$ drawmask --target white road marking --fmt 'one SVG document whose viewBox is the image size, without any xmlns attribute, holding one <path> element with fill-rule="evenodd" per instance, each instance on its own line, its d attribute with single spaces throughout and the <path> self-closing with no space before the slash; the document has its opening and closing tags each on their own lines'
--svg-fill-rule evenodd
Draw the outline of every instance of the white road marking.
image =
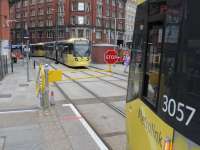
<svg viewBox="0 0 200 150">
<path fill-rule="evenodd" d="M 73 104 L 64 104 L 61 106 L 66 107 L 70 107 L 77 117 L 81 118 L 79 119 L 82 124 L 86 129 L 90 135 L 99 147 L 101 150 L 108 150 L 107 146 L 103 143 L 103 141 L 99 138 L 95 132 L 89 125 L 85 120 L 74 106 Z"/>
<path fill-rule="evenodd" d="M 0 114 L 5 114 L 18 113 L 31 112 L 35 112 L 39 110 L 37 109 L 31 109 L 29 110 L 18 110 L 4 111 L 0 111 Z"/>
</svg>

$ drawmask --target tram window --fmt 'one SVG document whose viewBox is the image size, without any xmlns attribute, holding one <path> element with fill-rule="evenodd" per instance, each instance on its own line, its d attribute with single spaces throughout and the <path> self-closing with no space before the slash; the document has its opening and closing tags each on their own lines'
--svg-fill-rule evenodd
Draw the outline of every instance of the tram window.
<svg viewBox="0 0 200 150">
<path fill-rule="evenodd" d="M 186 78 L 185 77 L 185 82 L 182 83 L 184 84 L 183 86 L 188 95 L 194 95 L 200 97 L 200 66 L 200 62 L 199 57 L 200 59 L 200 54 L 199 49 L 195 50 L 191 50 L 191 53 L 185 53 L 185 59 L 183 59 L 183 67 L 182 71 Z"/>
<path fill-rule="evenodd" d="M 149 31 L 149 37 L 148 35 L 149 41 L 146 54 L 146 67 L 144 81 L 144 91 L 143 95 L 149 102 L 155 106 L 158 98 L 159 88 L 159 83 L 160 65 L 161 52 L 162 34 L 163 34 L 162 30 L 162 26 L 152 26 L 152 27 Z"/>
<path fill-rule="evenodd" d="M 142 78 L 143 71 L 143 67 L 141 66 L 143 57 L 144 56 L 142 52 L 141 52 L 139 48 L 136 48 L 139 46 L 140 48 L 140 45 L 137 45 L 131 53 L 131 61 L 129 70 L 130 74 L 129 72 L 128 90 L 127 99 L 129 101 L 135 100 L 134 99 L 139 97 L 142 90 L 142 86 L 143 76 Z"/>
<path fill-rule="evenodd" d="M 178 42 L 179 28 L 179 26 L 177 25 L 168 25 L 166 28 L 165 39 L 165 43 L 172 43 L 170 44 L 177 43 Z"/>
<path fill-rule="evenodd" d="M 69 50 L 69 48 L 66 44 L 64 47 L 64 51 L 62 52 L 67 53 Z"/>
<path fill-rule="evenodd" d="M 68 54 L 72 54 L 73 48 L 73 44 L 68 44 Z"/>
</svg>

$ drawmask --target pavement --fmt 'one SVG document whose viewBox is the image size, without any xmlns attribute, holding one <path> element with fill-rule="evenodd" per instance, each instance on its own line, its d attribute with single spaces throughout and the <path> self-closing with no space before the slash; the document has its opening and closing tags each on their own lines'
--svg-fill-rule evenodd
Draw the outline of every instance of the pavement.
<svg viewBox="0 0 200 150">
<path fill-rule="evenodd" d="M 16 64 L 14 64 L 14 73 L 9 72 L 9 73 L 0 83 L 0 150 L 99 150 L 103 144 L 97 142 L 98 137 L 92 137 L 96 134 L 93 133 L 91 128 L 84 124 L 87 124 L 81 116 L 76 116 L 78 115 L 74 107 L 70 105 L 63 106 L 66 102 L 65 99 L 59 91 L 55 91 L 57 92 L 55 96 L 56 105 L 52 107 L 47 111 L 44 111 L 39 108 L 39 101 L 35 94 L 35 79 L 37 71 L 33 69 L 32 65 L 30 65 L 30 80 L 31 81 L 27 82 L 26 70 L 26 64 L 22 61 L 20 61 Z"/>
</svg>

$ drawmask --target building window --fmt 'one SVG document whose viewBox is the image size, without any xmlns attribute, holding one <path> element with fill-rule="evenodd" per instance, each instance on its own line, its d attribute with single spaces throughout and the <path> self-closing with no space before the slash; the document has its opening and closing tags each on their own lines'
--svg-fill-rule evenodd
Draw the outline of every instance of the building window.
<svg viewBox="0 0 200 150">
<path fill-rule="evenodd" d="M 25 12 L 22 12 L 21 16 L 24 17 L 25 17 Z"/>
<path fill-rule="evenodd" d="M 118 15 L 119 18 L 123 18 L 123 12 L 119 12 Z"/>
<path fill-rule="evenodd" d="M 72 2 L 72 11 L 77 11 L 77 3 L 76 2 Z"/>
<path fill-rule="evenodd" d="M 85 4 L 82 2 L 78 2 L 78 11 L 84 11 L 85 9 Z"/>
<path fill-rule="evenodd" d="M 113 10 L 112 14 L 112 18 L 113 16 L 115 19 L 116 15 L 116 14 Z"/>
<path fill-rule="evenodd" d="M 52 26 L 53 25 L 52 20 L 47 20 L 46 25 L 48 26 Z"/>
<path fill-rule="evenodd" d="M 114 30 L 115 26 L 115 21 L 112 21 L 111 24 L 111 28 L 113 28 Z"/>
<path fill-rule="evenodd" d="M 106 0 L 106 4 L 109 5 L 110 5 L 110 0 Z"/>
<path fill-rule="evenodd" d="M 24 17 L 27 17 L 28 16 L 28 12 L 26 11 L 25 10 Z"/>
<path fill-rule="evenodd" d="M 18 2 L 16 7 L 19 8 L 21 7 L 21 1 Z"/>
<path fill-rule="evenodd" d="M 111 32 L 111 39 L 115 40 L 114 39 L 114 34 L 115 36 L 114 32 Z"/>
<path fill-rule="evenodd" d="M 24 3 L 23 7 L 24 6 L 28 6 L 28 0 L 25 0 Z"/>
<path fill-rule="evenodd" d="M 119 23 L 121 24 L 118 24 L 118 28 L 121 29 L 123 28 L 123 24 Z"/>
<path fill-rule="evenodd" d="M 64 18 L 63 17 L 59 19 L 58 24 L 59 25 L 64 25 Z"/>
<path fill-rule="evenodd" d="M 31 4 L 36 4 L 36 0 L 31 0 Z"/>
<path fill-rule="evenodd" d="M 90 39 L 90 30 L 86 30 L 86 38 L 89 39 Z"/>
<path fill-rule="evenodd" d="M 115 6 L 115 0 L 112 0 L 112 6 Z"/>
<path fill-rule="evenodd" d="M 102 26 L 102 20 L 100 18 L 96 18 L 96 26 Z"/>
<path fill-rule="evenodd" d="M 110 21 L 106 20 L 105 22 L 105 26 L 106 28 L 110 28 Z"/>
<path fill-rule="evenodd" d="M 17 19 L 21 18 L 21 14 L 19 13 L 16 14 L 16 19 Z"/>
<path fill-rule="evenodd" d="M 106 9 L 106 16 L 109 17 L 110 15 L 110 10 L 108 6 Z"/>
<path fill-rule="evenodd" d="M 53 8 L 49 7 L 47 9 L 47 14 L 52 14 L 52 9 Z"/>
<path fill-rule="evenodd" d="M 36 11 L 34 10 L 31 11 L 31 16 L 36 16 Z"/>
<path fill-rule="evenodd" d="M 83 25 L 84 23 L 84 16 L 78 16 L 78 23 L 79 25 Z"/>
<path fill-rule="evenodd" d="M 72 2 L 71 9 L 73 11 L 82 11 L 89 12 L 90 10 L 90 3 L 84 2 L 74 2 L 76 1 Z"/>
<path fill-rule="evenodd" d="M 38 12 L 39 15 L 43 15 L 44 13 L 44 11 L 41 7 Z"/>
<path fill-rule="evenodd" d="M 64 36 L 64 31 L 61 31 L 61 29 L 58 33 L 58 37 L 61 38 L 65 37 Z"/>
<path fill-rule="evenodd" d="M 39 22 L 39 27 L 43 27 L 44 25 L 44 23 L 41 19 Z"/>
<path fill-rule="evenodd" d="M 70 33 L 71 34 L 71 38 L 77 37 L 76 36 L 76 34 L 75 29 L 72 29 Z"/>
<path fill-rule="evenodd" d="M 35 27 L 36 25 L 34 21 L 31 21 L 30 25 L 32 26 L 30 27 Z"/>
<path fill-rule="evenodd" d="M 85 3 L 85 10 L 86 12 L 90 12 L 90 3 Z"/>
<path fill-rule="evenodd" d="M 64 4 L 62 3 L 60 3 L 58 9 L 59 14 L 62 16 L 64 12 Z"/>
<path fill-rule="evenodd" d="M 76 16 L 72 16 L 71 19 L 71 24 L 74 25 L 76 24 Z"/>
<path fill-rule="evenodd" d="M 38 0 L 38 3 L 43 3 L 45 1 L 43 0 Z"/>
<path fill-rule="evenodd" d="M 48 32 L 47 30 L 47 38 L 52 38 L 53 37 L 53 33 L 50 29 Z"/>
<path fill-rule="evenodd" d="M 119 8 L 123 8 L 123 5 L 121 0 L 119 0 L 118 5 L 119 3 Z"/>
<path fill-rule="evenodd" d="M 102 39 L 102 32 L 100 31 L 96 31 L 96 39 Z"/>
<path fill-rule="evenodd" d="M 78 36 L 79 38 L 84 37 L 84 30 L 82 29 L 78 29 Z"/>
<path fill-rule="evenodd" d="M 20 28 L 21 27 L 21 23 L 19 22 L 16 23 L 16 28 Z"/>
<path fill-rule="evenodd" d="M 97 3 L 98 4 L 102 5 L 102 0 L 98 0 Z"/>
<path fill-rule="evenodd" d="M 18 39 L 21 38 L 21 33 L 16 33 L 16 35 Z"/>
<path fill-rule="evenodd" d="M 97 16 L 101 17 L 102 16 L 102 12 L 103 8 L 102 10 L 102 5 L 97 5 Z"/>
<path fill-rule="evenodd" d="M 90 20 L 89 16 L 85 16 L 85 23 L 86 25 L 90 25 Z"/>
</svg>

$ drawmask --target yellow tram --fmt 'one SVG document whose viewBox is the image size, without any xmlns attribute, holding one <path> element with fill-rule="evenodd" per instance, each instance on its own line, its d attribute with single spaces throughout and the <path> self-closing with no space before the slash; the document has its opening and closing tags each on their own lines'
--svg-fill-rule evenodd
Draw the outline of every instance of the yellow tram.
<svg viewBox="0 0 200 150">
<path fill-rule="evenodd" d="M 56 61 L 72 67 L 85 67 L 89 66 L 91 59 L 91 45 L 90 41 L 84 38 L 70 38 L 72 39 L 58 41 L 56 42 L 51 42 L 45 43 L 46 57 L 56 60 Z"/>
<path fill-rule="evenodd" d="M 200 20 L 196 19 L 199 11 L 200 1 L 196 0 L 148 0 L 138 6 L 136 15 L 135 28 L 133 39 L 133 44 L 134 50 L 132 50 L 129 76 L 126 109 L 127 119 L 126 119 L 128 143 L 128 150 L 200 150 L 200 65 L 200 31 L 199 33 Z M 143 62 L 139 66 L 136 58 L 137 50 L 142 51 L 141 61 Z"/>
<path fill-rule="evenodd" d="M 36 57 L 44 57 L 46 54 L 44 47 L 44 43 L 37 43 L 35 44 L 30 44 L 31 54 L 31 56 Z"/>
</svg>

